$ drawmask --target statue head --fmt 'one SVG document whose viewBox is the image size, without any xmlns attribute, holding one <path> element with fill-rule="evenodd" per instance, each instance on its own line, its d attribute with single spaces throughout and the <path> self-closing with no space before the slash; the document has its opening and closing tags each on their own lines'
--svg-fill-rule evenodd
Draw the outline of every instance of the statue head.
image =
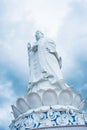
<svg viewBox="0 0 87 130">
<path fill-rule="evenodd" d="M 39 39 L 44 37 L 44 34 L 42 32 L 38 31 L 37 30 L 35 34 L 36 40 L 37 42 Z"/>
</svg>

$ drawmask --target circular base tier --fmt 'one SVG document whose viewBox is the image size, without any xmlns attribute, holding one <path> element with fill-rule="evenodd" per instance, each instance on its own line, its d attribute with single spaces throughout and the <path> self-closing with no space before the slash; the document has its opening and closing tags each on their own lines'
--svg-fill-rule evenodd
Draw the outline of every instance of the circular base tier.
<svg viewBox="0 0 87 130">
<path fill-rule="evenodd" d="M 59 109 L 58 106 L 49 107 L 43 106 L 45 107 L 42 107 L 38 109 L 34 109 L 27 112 L 23 114 L 22 114 L 16 119 L 11 123 L 10 128 L 12 130 L 20 130 L 18 129 L 22 130 L 35 129 L 42 128 L 40 129 L 45 129 L 50 127 L 65 126 L 73 126 L 86 125 L 86 122 L 84 114 L 80 112 L 76 109 L 76 110 L 71 107 L 65 108 L 67 107 L 62 106 L 61 105 Z"/>
</svg>

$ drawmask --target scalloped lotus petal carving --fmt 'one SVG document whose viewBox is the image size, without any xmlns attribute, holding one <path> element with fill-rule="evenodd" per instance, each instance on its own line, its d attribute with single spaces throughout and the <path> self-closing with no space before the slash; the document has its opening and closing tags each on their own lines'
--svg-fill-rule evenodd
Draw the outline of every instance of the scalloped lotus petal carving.
<svg viewBox="0 0 87 130">
<path fill-rule="evenodd" d="M 49 106 L 58 104 L 57 103 L 57 95 L 55 91 L 51 89 L 49 89 L 43 93 L 42 99 L 43 105 L 48 105 Z"/>
<path fill-rule="evenodd" d="M 37 93 L 33 92 L 29 94 L 28 94 L 26 98 L 27 100 L 27 102 L 30 108 L 36 108 L 42 106 L 41 98 L 40 97 Z"/>
<path fill-rule="evenodd" d="M 28 109 L 29 111 L 29 107 L 25 100 L 22 98 L 18 98 L 16 102 L 16 105 L 19 110 L 23 113 L 27 111 Z"/>
<path fill-rule="evenodd" d="M 82 98 L 80 94 L 76 94 L 73 100 L 72 106 L 73 105 L 74 107 L 78 107 L 80 105 Z"/>
<path fill-rule="evenodd" d="M 73 100 L 73 96 L 71 91 L 67 89 L 66 90 L 62 90 L 59 95 L 58 98 L 58 100 L 59 104 L 64 105 L 71 105 Z"/>
</svg>

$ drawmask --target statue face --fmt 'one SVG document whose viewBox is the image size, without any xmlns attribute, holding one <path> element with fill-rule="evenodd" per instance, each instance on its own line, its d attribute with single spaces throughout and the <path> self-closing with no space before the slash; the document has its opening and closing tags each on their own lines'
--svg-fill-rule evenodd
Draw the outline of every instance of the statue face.
<svg viewBox="0 0 87 130">
<path fill-rule="evenodd" d="M 35 35 L 37 41 L 45 35 L 41 32 L 39 31 L 38 31 L 37 31 Z"/>
</svg>

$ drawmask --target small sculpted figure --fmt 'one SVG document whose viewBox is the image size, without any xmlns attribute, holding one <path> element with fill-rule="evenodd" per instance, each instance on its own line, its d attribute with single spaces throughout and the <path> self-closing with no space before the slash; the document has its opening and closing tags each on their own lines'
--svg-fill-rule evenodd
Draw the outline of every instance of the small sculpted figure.
<svg viewBox="0 0 87 130">
<path fill-rule="evenodd" d="M 28 43 L 28 48 L 29 64 L 29 84 L 31 84 L 31 86 L 35 84 L 36 83 L 41 82 L 43 80 L 48 80 L 51 84 L 55 84 L 56 83 L 60 80 L 64 80 L 63 79 L 61 71 L 62 63 L 61 57 L 59 57 L 57 52 L 56 51 L 56 46 L 54 42 L 54 41 L 51 40 L 47 38 L 46 39 L 43 33 L 39 31 L 36 31 L 35 38 L 36 36 L 36 41 L 32 47 L 30 43 Z"/>
</svg>

